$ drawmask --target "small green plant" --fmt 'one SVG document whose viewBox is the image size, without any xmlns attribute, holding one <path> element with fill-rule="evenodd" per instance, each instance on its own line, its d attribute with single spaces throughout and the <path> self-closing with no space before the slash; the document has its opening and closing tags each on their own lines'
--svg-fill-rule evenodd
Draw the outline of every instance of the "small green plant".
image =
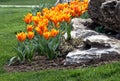
<svg viewBox="0 0 120 81">
<path fill-rule="evenodd" d="M 49 8 L 52 7 L 52 4 L 47 3 L 45 4 L 40 3 L 39 6 L 40 7 L 36 7 L 32 8 L 32 14 L 35 15 L 37 14 L 37 12 L 41 11 L 45 8 Z"/>
<path fill-rule="evenodd" d="M 61 41 L 60 39 L 61 37 L 61 33 L 60 33 L 56 30 L 54 29 L 50 32 L 44 33 L 44 35 L 42 36 L 37 33 L 36 35 L 35 42 L 35 43 L 37 47 L 37 51 L 38 51 L 40 55 L 44 55 L 47 56 L 48 59 L 52 59 L 56 58 L 59 53 L 57 50 L 58 47 Z"/>
<path fill-rule="evenodd" d="M 17 56 L 12 57 L 9 62 L 9 66 L 10 65 L 16 61 L 18 60 L 19 62 L 24 63 L 26 61 L 27 61 L 31 62 L 35 52 L 35 46 L 33 42 L 33 40 L 27 40 L 30 39 L 32 39 L 34 35 L 34 33 L 32 32 L 28 32 L 28 36 L 27 34 L 28 38 L 28 39 L 26 39 L 26 34 L 23 32 L 19 33 L 16 35 L 16 36 L 19 41 L 18 40 L 18 44 L 16 48 L 15 46 L 16 53 L 17 51 Z"/>
<path fill-rule="evenodd" d="M 79 17 L 85 19 L 86 19 L 90 18 L 89 14 L 87 13 L 89 12 L 86 12 Z"/>
<path fill-rule="evenodd" d="M 71 23 L 66 23 L 66 28 L 67 36 L 67 40 L 70 40 L 71 38 L 71 32 L 72 28 L 70 24 Z"/>
<path fill-rule="evenodd" d="M 100 33 L 105 33 L 105 31 L 104 27 L 100 26 L 96 26 L 98 27 L 95 27 L 95 31 L 99 32 Z"/>
<path fill-rule="evenodd" d="M 64 35 L 66 32 L 67 36 L 67 40 L 70 40 L 71 39 L 71 35 L 72 27 L 71 23 L 68 22 L 66 23 L 67 22 L 63 22 L 60 24 L 61 28 L 60 29 L 63 33 Z"/>
</svg>

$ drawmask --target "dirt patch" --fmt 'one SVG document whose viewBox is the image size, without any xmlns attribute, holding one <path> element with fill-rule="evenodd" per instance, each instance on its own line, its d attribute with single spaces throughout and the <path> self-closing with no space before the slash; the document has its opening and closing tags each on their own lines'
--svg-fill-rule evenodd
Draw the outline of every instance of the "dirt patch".
<svg viewBox="0 0 120 81">
<path fill-rule="evenodd" d="M 17 62 L 10 66 L 6 65 L 4 67 L 7 72 L 19 72 L 34 71 L 42 70 L 55 69 L 74 69 L 82 67 L 95 66 L 95 67 L 101 65 L 108 63 L 119 61 L 120 61 L 120 58 L 116 58 L 111 60 L 113 61 L 109 60 L 106 60 L 108 61 L 102 60 L 101 59 L 94 61 L 96 60 L 92 61 L 91 61 L 87 63 L 72 64 L 70 65 L 64 65 L 65 58 L 61 57 L 59 57 L 53 60 L 49 60 L 45 57 L 44 56 L 40 56 L 36 55 L 33 59 L 33 61 L 31 63 L 27 62 L 26 62 L 22 64 L 21 64 L 18 62 Z"/>
<path fill-rule="evenodd" d="M 72 66 L 73 65 L 65 66 L 64 63 L 65 59 L 61 57 L 59 57 L 53 60 L 49 60 L 44 56 L 40 56 L 36 55 L 33 59 L 34 60 L 30 63 L 28 62 L 22 63 L 16 62 L 10 66 L 6 65 L 5 66 L 5 70 L 9 72 L 17 72 L 15 71 L 19 72 L 34 71 L 40 70 L 53 69 L 58 69 L 71 68 L 75 68 L 79 65 L 76 64 Z"/>
</svg>

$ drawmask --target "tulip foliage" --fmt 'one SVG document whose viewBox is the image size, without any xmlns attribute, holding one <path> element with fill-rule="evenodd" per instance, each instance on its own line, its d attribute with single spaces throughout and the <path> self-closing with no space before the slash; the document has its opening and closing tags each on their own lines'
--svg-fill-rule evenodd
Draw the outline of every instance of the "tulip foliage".
<svg viewBox="0 0 120 81">
<path fill-rule="evenodd" d="M 16 37 L 18 41 L 18 46 L 14 49 L 16 49 L 18 53 L 17 56 L 14 57 L 10 59 L 10 65 L 13 61 L 13 60 L 17 58 L 20 62 L 25 62 L 27 60 L 31 62 L 34 55 L 36 51 L 37 52 L 41 55 L 43 55 L 47 56 L 48 59 L 54 59 L 58 54 L 58 50 L 57 50 L 60 43 L 61 42 L 60 39 L 63 33 L 63 32 L 67 33 L 68 40 L 69 39 L 71 39 L 71 37 L 70 33 L 72 28 L 71 29 L 70 23 L 71 19 L 75 17 L 79 17 L 80 16 L 87 11 L 88 4 L 88 0 L 73 0 L 75 1 L 71 1 L 68 5 L 68 3 L 59 4 L 53 7 L 49 8 L 44 8 L 40 11 L 35 14 L 37 15 L 32 15 L 32 13 L 28 13 L 23 19 L 26 24 L 26 32 L 23 32 L 17 33 Z"/>
</svg>

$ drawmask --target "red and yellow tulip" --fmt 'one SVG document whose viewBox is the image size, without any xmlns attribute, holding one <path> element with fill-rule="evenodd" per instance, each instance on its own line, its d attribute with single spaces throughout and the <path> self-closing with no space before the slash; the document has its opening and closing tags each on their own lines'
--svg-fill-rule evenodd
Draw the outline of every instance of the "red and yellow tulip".
<svg viewBox="0 0 120 81">
<path fill-rule="evenodd" d="M 55 37 L 59 34 L 59 30 L 54 29 L 50 29 L 52 30 L 49 32 L 51 32 L 51 36 L 54 37 Z"/>
<path fill-rule="evenodd" d="M 32 21 L 32 15 L 33 14 L 29 13 L 24 17 L 24 20 L 26 24 L 30 24 Z"/>
<path fill-rule="evenodd" d="M 34 28 L 32 25 L 27 25 L 27 31 L 33 31 L 33 27 Z"/>
<path fill-rule="evenodd" d="M 26 40 L 26 34 L 23 32 L 19 33 L 16 35 L 16 37 L 18 40 L 18 41 L 22 42 Z"/>
<path fill-rule="evenodd" d="M 34 32 L 29 31 L 27 34 L 28 39 L 31 39 L 29 40 L 33 39 L 34 35 Z"/>
<path fill-rule="evenodd" d="M 43 34 L 44 38 L 48 40 L 50 38 L 51 34 L 50 32 L 44 32 Z"/>
</svg>

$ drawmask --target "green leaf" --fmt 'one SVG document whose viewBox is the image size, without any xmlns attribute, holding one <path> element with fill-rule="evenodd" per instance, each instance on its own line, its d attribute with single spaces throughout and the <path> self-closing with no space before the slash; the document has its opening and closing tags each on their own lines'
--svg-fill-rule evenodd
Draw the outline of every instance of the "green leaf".
<svg viewBox="0 0 120 81">
<path fill-rule="evenodd" d="M 32 7 L 32 14 L 35 15 L 36 15 L 37 11 L 38 13 L 40 9 L 38 7 L 34 7 L 33 9 Z"/>
<path fill-rule="evenodd" d="M 22 51 L 18 48 L 20 47 L 16 48 L 18 57 L 19 57 L 21 61 L 23 58 Z"/>
<path fill-rule="evenodd" d="M 8 65 L 9 66 L 15 62 L 17 58 L 16 56 L 15 56 L 11 58 Z"/>
</svg>

